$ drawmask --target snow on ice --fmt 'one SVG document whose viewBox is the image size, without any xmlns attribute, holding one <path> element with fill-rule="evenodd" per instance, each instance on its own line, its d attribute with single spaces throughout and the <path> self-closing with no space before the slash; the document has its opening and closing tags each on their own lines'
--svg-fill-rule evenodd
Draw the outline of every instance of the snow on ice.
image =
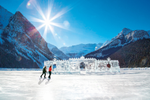
<svg viewBox="0 0 150 100">
<path fill-rule="evenodd" d="M 40 82 L 39 78 L 42 72 L 43 71 L 26 71 L 28 70 L 22 71 L 0 71 L 0 100 L 150 100 L 150 96 L 149 98 L 150 92 L 150 72 L 149 74 L 150 69 L 146 68 L 148 69 L 121 69 L 120 73 L 114 74 L 97 74 L 93 75 L 89 74 L 82 75 L 70 74 L 52 74 L 51 78 L 53 78 L 49 81 L 46 79 Z"/>
</svg>

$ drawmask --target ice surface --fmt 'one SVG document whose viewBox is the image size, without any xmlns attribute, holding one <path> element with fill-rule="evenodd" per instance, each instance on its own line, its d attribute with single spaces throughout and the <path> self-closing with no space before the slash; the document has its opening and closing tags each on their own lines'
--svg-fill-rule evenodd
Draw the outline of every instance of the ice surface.
<svg viewBox="0 0 150 100">
<path fill-rule="evenodd" d="M 44 81 L 39 81 L 39 76 L 41 75 L 41 71 L 0 71 L 0 100 L 78 100 L 76 99 L 83 100 L 150 100 L 150 72 L 149 74 L 150 69 L 135 69 L 137 70 L 131 69 L 121 69 L 121 73 L 112 75 L 103 74 L 99 75 L 60 75 L 52 74 L 52 78 L 48 83 L 47 79 L 43 80 Z M 41 82 L 41 84 L 37 83 Z"/>
</svg>

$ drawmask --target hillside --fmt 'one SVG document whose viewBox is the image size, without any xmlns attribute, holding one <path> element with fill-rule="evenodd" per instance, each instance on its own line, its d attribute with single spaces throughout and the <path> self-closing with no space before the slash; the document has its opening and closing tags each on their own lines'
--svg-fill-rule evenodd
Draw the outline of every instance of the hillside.
<svg viewBox="0 0 150 100">
<path fill-rule="evenodd" d="M 116 52 L 111 55 L 110 54 L 111 59 L 115 59 L 119 60 L 121 68 L 122 67 L 143 67 L 147 66 L 145 67 L 150 67 L 150 39 L 141 39 L 143 40 L 139 40 L 135 42 L 129 44 L 123 47 Z"/>
</svg>

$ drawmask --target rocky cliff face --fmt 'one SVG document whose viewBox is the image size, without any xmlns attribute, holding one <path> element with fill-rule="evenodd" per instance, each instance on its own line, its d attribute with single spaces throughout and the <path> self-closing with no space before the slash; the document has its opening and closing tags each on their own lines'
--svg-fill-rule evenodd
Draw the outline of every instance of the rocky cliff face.
<svg viewBox="0 0 150 100">
<path fill-rule="evenodd" d="M 9 23 L 4 29 L 0 36 L 0 59 L 0 67 L 13 68 L 36 68 L 43 67 L 44 61 L 53 59 L 53 55 L 48 48 L 47 45 L 46 41 L 42 38 L 40 34 L 34 26 L 19 12 L 17 12 L 9 19 Z"/>
</svg>

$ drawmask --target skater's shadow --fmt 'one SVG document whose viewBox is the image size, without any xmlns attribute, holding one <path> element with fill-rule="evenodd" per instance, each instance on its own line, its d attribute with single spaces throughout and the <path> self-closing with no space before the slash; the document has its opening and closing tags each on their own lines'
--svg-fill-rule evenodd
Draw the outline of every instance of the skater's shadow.
<svg viewBox="0 0 150 100">
<path fill-rule="evenodd" d="M 49 78 L 45 84 L 48 84 L 50 80 L 50 78 Z"/>
<path fill-rule="evenodd" d="M 40 78 L 38 83 L 39 85 L 43 82 L 45 78 L 41 79 L 43 78 Z"/>
</svg>

